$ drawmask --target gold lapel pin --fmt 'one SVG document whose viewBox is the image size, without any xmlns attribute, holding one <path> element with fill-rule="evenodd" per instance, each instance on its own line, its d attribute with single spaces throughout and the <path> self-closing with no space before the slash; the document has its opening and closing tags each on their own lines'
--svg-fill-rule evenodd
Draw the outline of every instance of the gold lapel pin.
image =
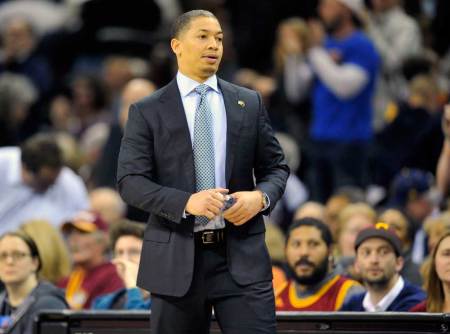
<svg viewBox="0 0 450 334">
<path fill-rule="evenodd" d="M 243 108 L 245 107 L 245 102 L 241 100 L 238 100 L 238 105 Z"/>
</svg>

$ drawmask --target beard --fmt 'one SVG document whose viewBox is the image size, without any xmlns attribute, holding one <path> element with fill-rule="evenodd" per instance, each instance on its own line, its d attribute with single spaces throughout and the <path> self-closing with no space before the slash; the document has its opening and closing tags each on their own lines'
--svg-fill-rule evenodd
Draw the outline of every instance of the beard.
<svg viewBox="0 0 450 334">
<path fill-rule="evenodd" d="M 343 21 L 343 17 L 339 15 L 332 20 L 328 22 L 322 21 L 326 32 L 328 33 L 326 34 L 333 35 L 341 26 Z"/>
<path fill-rule="evenodd" d="M 390 278 L 385 274 L 384 274 L 380 277 L 372 279 L 367 277 L 363 277 L 362 279 L 364 283 L 376 290 L 383 289 L 387 286 L 390 280 Z"/>
<path fill-rule="evenodd" d="M 301 285 L 313 285 L 318 283 L 324 279 L 328 272 L 329 263 L 328 256 L 326 256 L 323 261 L 316 265 L 308 260 L 305 256 L 296 262 L 294 268 L 289 267 L 292 272 L 292 276 L 297 283 Z M 308 265 L 314 268 L 312 273 L 308 275 L 304 276 L 298 276 L 295 271 L 295 267 L 300 264 L 304 265 Z"/>
</svg>

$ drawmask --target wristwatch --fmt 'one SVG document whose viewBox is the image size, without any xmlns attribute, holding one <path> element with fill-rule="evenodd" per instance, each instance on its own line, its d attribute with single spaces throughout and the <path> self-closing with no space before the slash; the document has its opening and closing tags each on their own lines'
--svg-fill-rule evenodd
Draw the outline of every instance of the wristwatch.
<svg viewBox="0 0 450 334">
<path fill-rule="evenodd" d="M 266 193 L 261 191 L 262 195 L 262 201 L 263 207 L 261 211 L 264 211 L 269 208 L 270 204 L 270 200 L 267 194 Z"/>
</svg>

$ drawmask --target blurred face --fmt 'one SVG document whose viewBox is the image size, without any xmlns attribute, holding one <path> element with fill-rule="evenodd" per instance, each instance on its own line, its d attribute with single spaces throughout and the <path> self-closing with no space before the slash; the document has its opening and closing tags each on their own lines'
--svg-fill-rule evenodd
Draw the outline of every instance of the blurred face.
<svg viewBox="0 0 450 334">
<path fill-rule="evenodd" d="M 292 231 L 286 246 L 286 256 L 288 264 L 293 273 L 295 274 L 296 280 L 299 284 L 309 285 L 320 282 L 324 278 L 328 271 L 328 257 L 330 254 L 329 249 L 323 239 L 322 239 L 320 230 L 312 226 L 301 226 Z"/>
<path fill-rule="evenodd" d="M 91 233 L 83 233 L 75 229 L 73 229 L 68 236 L 67 240 L 72 257 L 73 263 L 76 265 L 89 265 L 90 261 L 96 260 L 103 255 L 104 247 L 103 243 L 99 241 L 95 234 Z"/>
<path fill-rule="evenodd" d="M 396 275 L 403 268 L 403 260 L 401 257 L 397 257 L 391 244 L 385 240 L 380 238 L 369 238 L 362 243 L 359 247 L 356 254 L 355 267 L 364 282 L 370 286 L 386 287 Z"/>
<path fill-rule="evenodd" d="M 318 9 L 319 15 L 323 22 L 327 31 L 331 33 L 340 27 L 345 18 L 346 8 L 336 0 L 321 0 L 320 4 Z"/>
<path fill-rule="evenodd" d="M 340 197 L 332 197 L 326 202 L 325 213 L 325 221 L 329 227 L 331 231 L 335 239 L 336 237 L 337 231 L 339 223 L 339 214 L 342 210 L 350 202 L 346 198 Z"/>
<path fill-rule="evenodd" d="M 31 187 L 35 191 L 41 193 L 45 192 L 50 187 L 55 183 L 60 173 L 60 169 L 57 169 L 45 166 L 43 167 L 36 173 L 29 170 L 24 166 L 22 169 L 22 175 L 24 183 Z"/>
<path fill-rule="evenodd" d="M 223 53 L 223 47 L 222 43 L 223 35 L 219 22 L 215 18 L 207 17 L 197 17 L 192 20 L 183 31 L 181 31 L 178 37 L 172 39 L 171 44 L 172 49 L 177 58 L 179 70 L 185 75 L 199 82 L 203 82 L 208 78 L 217 72 Z"/>
<path fill-rule="evenodd" d="M 9 22 L 4 33 L 3 38 L 5 50 L 9 54 L 19 56 L 29 51 L 33 48 L 34 42 L 33 36 L 30 28 L 26 21 L 20 19 L 16 19 Z"/>
<path fill-rule="evenodd" d="M 439 278 L 443 283 L 450 284 L 450 236 L 442 240 L 437 250 L 435 260 L 435 269 L 437 274 Z"/>
<path fill-rule="evenodd" d="M 14 236 L 6 236 L 0 240 L 0 279 L 4 284 L 9 285 L 19 284 L 27 280 L 31 275 L 35 275 L 39 262 L 36 258 L 32 258 L 30 251 L 26 243 L 21 238 Z"/>
<path fill-rule="evenodd" d="M 343 228 L 340 234 L 338 242 L 340 252 L 342 256 L 354 256 L 355 254 L 354 248 L 356 237 L 360 231 L 373 225 L 371 219 L 364 215 L 357 214 L 353 216 L 345 223 Z"/>
<path fill-rule="evenodd" d="M 374 12 L 382 12 L 388 10 L 397 4 L 398 0 L 371 0 L 371 2 Z"/>
<path fill-rule="evenodd" d="M 433 224 L 430 229 L 428 235 L 428 248 L 430 253 L 432 253 L 437 243 L 443 235 L 447 232 L 448 228 L 442 223 L 437 223 Z"/>
<path fill-rule="evenodd" d="M 389 209 L 382 214 L 379 219 L 389 225 L 396 233 L 399 238 L 402 242 L 402 245 L 407 245 L 408 247 L 410 243 L 408 233 L 408 223 L 402 213 L 397 210 Z"/>
<path fill-rule="evenodd" d="M 116 259 L 121 259 L 130 261 L 134 263 L 138 264 L 140 260 L 140 256 L 143 242 L 142 239 L 129 235 L 125 235 L 118 238 L 114 250 L 114 255 Z"/>
</svg>

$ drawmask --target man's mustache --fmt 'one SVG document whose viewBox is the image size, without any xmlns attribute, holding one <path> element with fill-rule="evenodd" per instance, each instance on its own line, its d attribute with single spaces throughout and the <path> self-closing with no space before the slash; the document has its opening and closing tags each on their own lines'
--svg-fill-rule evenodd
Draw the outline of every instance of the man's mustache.
<svg viewBox="0 0 450 334">
<path fill-rule="evenodd" d="M 310 267 L 315 267 L 315 264 L 311 262 L 305 257 L 301 258 L 295 263 L 295 266 L 303 265 L 312 266 Z"/>
</svg>

